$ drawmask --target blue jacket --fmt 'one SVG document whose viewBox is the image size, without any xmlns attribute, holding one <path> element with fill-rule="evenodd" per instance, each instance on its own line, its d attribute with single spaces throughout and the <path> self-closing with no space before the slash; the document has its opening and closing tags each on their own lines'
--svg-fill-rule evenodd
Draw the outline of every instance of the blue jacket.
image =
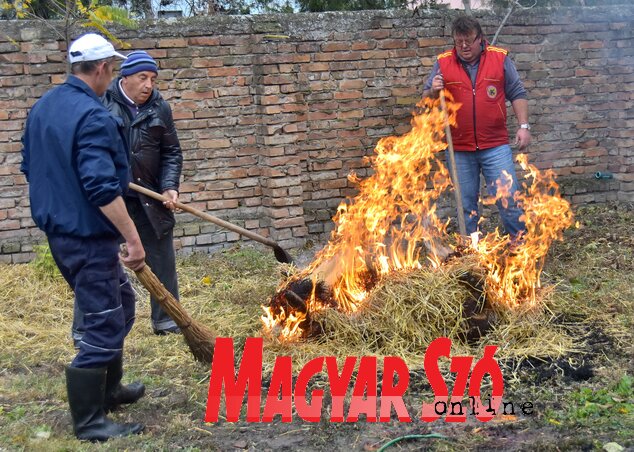
<svg viewBox="0 0 634 452">
<path fill-rule="evenodd" d="M 103 105 L 93 90 L 77 77 L 70 75 L 64 84 L 46 93 L 34 106 L 28 116 L 22 140 L 23 144 L 21 169 L 28 181 L 32 216 L 37 226 L 48 235 L 62 234 L 80 237 L 105 236 L 118 236 L 119 232 L 98 207 L 108 204 L 126 192 L 130 177 L 127 151 L 119 122 Z"/>
</svg>

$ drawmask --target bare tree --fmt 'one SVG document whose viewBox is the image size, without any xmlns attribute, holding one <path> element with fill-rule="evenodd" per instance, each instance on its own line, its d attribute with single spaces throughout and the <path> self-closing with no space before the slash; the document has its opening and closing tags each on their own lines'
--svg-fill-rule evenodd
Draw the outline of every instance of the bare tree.
<svg viewBox="0 0 634 452">
<path fill-rule="evenodd" d="M 524 6 L 517 0 L 508 0 L 509 8 L 506 14 L 498 28 L 491 42 L 494 46 L 503 27 L 513 12 L 516 8 L 525 9 L 530 9 L 536 6 L 538 0 L 534 0 L 533 4 L 529 6 Z"/>
<path fill-rule="evenodd" d="M 151 0 L 138 0 L 133 2 L 134 7 L 140 15 L 141 14 L 143 18 L 149 19 L 154 18 L 154 13 Z"/>
<path fill-rule="evenodd" d="M 462 0 L 463 5 L 465 9 L 465 13 L 468 15 L 472 15 L 471 4 L 471 0 Z"/>
</svg>

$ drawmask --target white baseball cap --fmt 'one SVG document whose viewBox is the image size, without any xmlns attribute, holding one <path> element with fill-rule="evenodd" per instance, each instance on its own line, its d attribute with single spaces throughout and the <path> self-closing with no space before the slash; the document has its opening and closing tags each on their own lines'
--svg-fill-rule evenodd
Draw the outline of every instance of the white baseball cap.
<svg viewBox="0 0 634 452">
<path fill-rule="evenodd" d="M 104 59 L 114 56 L 124 59 L 126 59 L 126 57 L 115 50 L 112 44 L 100 35 L 93 33 L 89 33 L 81 36 L 74 41 L 71 45 L 68 52 L 68 57 L 71 64 L 76 62 L 93 61 Z"/>
</svg>

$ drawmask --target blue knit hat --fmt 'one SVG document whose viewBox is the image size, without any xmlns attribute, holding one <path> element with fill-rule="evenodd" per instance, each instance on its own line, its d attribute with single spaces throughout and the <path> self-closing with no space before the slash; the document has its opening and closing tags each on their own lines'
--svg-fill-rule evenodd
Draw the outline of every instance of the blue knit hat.
<svg viewBox="0 0 634 452">
<path fill-rule="evenodd" d="M 127 55 L 126 60 L 121 64 L 120 71 L 121 75 L 125 77 L 144 71 L 149 71 L 158 74 L 158 67 L 156 62 L 146 51 L 133 51 Z"/>
</svg>

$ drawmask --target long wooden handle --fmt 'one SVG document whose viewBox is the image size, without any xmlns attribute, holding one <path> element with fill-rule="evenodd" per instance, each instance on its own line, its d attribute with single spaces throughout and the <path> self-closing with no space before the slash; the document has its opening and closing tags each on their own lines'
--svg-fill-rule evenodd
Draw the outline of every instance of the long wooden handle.
<svg viewBox="0 0 634 452">
<path fill-rule="evenodd" d="M 178 208 L 224 228 L 232 231 L 256 241 L 271 247 L 278 247 L 279 245 L 274 241 L 221 219 L 206 213 L 178 201 L 173 204 Z M 170 201 L 167 197 L 138 185 L 134 183 L 129 183 L 129 187 L 134 190 L 149 197 L 163 202 Z"/>
<path fill-rule="evenodd" d="M 440 89 L 440 98 L 441 108 L 444 113 L 445 119 L 445 129 L 448 146 L 450 169 L 454 187 L 454 192 L 457 208 L 457 215 L 460 234 L 464 236 L 466 235 L 466 228 L 460 187 L 455 160 L 451 131 L 448 119 L 448 115 L 444 93 L 444 89 Z"/>
</svg>

